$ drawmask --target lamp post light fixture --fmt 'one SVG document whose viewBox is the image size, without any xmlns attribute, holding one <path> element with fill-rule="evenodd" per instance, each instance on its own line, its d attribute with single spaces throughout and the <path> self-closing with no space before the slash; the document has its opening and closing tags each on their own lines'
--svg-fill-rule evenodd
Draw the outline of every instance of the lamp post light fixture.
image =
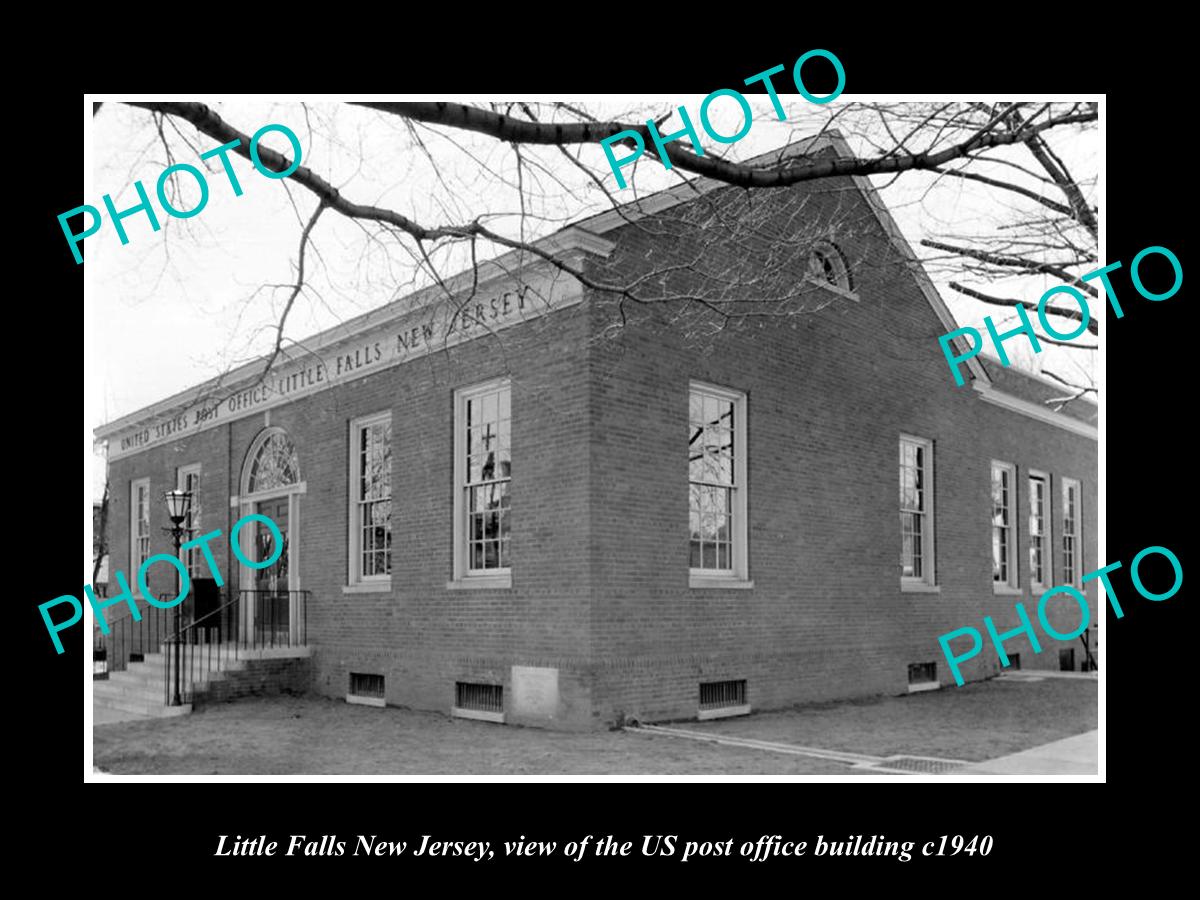
<svg viewBox="0 0 1200 900">
<path fill-rule="evenodd" d="M 167 507 L 168 516 L 172 525 L 164 530 L 173 537 L 175 556 L 179 556 L 183 536 L 186 530 L 184 523 L 189 517 L 191 507 L 192 495 L 189 491 L 176 489 L 163 492 L 163 498 Z M 180 688 L 181 624 L 181 612 L 182 602 L 175 605 L 174 666 L 174 687 L 171 706 L 182 706 Z M 182 592 L 180 573 L 176 568 L 176 597 Z"/>
</svg>

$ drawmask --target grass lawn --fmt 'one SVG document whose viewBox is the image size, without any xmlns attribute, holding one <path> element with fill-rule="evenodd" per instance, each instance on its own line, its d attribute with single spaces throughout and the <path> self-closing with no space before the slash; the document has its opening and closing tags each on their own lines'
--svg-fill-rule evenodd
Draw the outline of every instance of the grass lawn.
<svg viewBox="0 0 1200 900">
<path fill-rule="evenodd" d="M 455 719 L 440 714 L 393 708 L 378 709 L 317 697 L 281 697 L 243 700 L 204 708 L 184 717 L 103 725 L 94 727 L 94 765 L 117 774 L 445 774 L 842 774 L 846 767 L 820 760 L 730 748 L 718 748 L 687 740 L 609 732 L 573 734 Z"/>
<path fill-rule="evenodd" d="M 728 775 L 751 774 L 872 774 L 830 761 L 658 736 L 612 732 L 572 734 L 453 719 L 443 715 L 395 708 L 377 709 L 312 696 L 252 699 L 207 707 L 184 717 L 94 726 L 94 764 L 105 771 L 122 774 L 509 774 Z M 1096 682 L 1087 680 L 1048 679 L 1034 683 L 998 681 L 902 697 L 815 705 L 737 719 L 680 726 L 817 747 L 881 755 L 901 753 L 983 760 L 1096 728 Z"/>
<path fill-rule="evenodd" d="M 1096 729 L 1098 725 L 1098 684 L 1094 679 L 1046 678 L 1038 682 L 998 679 L 903 696 L 816 704 L 733 719 L 678 724 L 683 728 L 826 749 L 849 751 L 879 756 L 906 754 L 984 761 Z M 1022 675 L 1036 675 L 1032 669 Z"/>
</svg>

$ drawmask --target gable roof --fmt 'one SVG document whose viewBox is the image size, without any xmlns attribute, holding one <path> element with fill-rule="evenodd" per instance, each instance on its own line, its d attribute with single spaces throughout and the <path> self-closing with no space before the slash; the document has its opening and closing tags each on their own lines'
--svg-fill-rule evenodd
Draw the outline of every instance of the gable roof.
<svg viewBox="0 0 1200 900">
<path fill-rule="evenodd" d="M 625 224 L 668 209 L 728 185 L 711 177 L 699 177 L 582 219 L 532 243 L 534 247 L 557 257 L 583 251 L 608 255 L 613 245 L 601 236 Z M 298 342 L 316 351 L 435 303 L 449 291 L 454 294 L 542 261 L 521 250 L 513 250 L 457 274 Z M 231 389 L 260 375 L 265 355 L 229 372 L 99 426 L 94 436 L 101 440 L 189 405 L 199 396 L 223 386 Z M 921 293 L 948 332 L 960 327 L 868 177 L 848 176 L 866 200 L 881 228 L 904 257 Z M 839 131 L 829 130 L 815 136 L 804 138 L 744 161 L 747 166 L 776 166 L 788 159 L 811 156 L 831 147 L 838 156 L 853 157 L 853 151 Z M 1020 397 L 1020 388 L 1009 408 L 1096 439 L 1095 426 L 1075 416 L 1037 407 L 1036 401 Z M 1007 396 L 977 356 L 966 360 L 974 389 L 993 400 Z M 1018 379 L 1004 378 L 1005 385 L 1018 384 Z"/>
<path fill-rule="evenodd" d="M 728 185 L 714 178 L 703 176 L 624 204 L 620 207 L 581 220 L 575 226 L 596 234 L 603 234 L 633 220 L 658 213 Z M 848 176 L 863 195 L 880 226 L 905 259 L 906 267 L 912 274 L 920 291 L 948 332 L 958 329 L 958 324 L 873 185 L 866 176 Z M 803 138 L 746 160 L 742 165 L 750 167 L 776 167 L 788 159 L 809 157 L 830 148 L 840 157 L 853 158 L 854 154 L 848 143 L 839 131 L 831 129 L 814 136 Z M 974 380 L 990 383 L 988 373 L 973 356 L 965 362 Z M 956 338 L 955 344 L 961 352 L 968 347 Z"/>
<path fill-rule="evenodd" d="M 979 358 L 988 374 L 994 392 L 1036 405 L 1048 412 L 1054 411 L 1048 404 L 1051 400 L 1068 398 L 1075 392 L 1068 386 L 1032 372 L 1014 367 L 1002 365 L 998 358 L 987 353 L 981 353 Z M 1063 404 L 1057 414 L 1076 420 L 1085 427 L 1081 429 L 1073 427 L 1069 429 L 1092 437 L 1098 422 L 1098 405 L 1086 395 Z"/>
</svg>

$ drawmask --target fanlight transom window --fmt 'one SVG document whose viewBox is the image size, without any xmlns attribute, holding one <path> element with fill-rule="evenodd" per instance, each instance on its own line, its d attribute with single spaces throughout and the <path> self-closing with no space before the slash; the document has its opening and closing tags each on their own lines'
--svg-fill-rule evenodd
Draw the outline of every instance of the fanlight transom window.
<svg viewBox="0 0 1200 900">
<path fill-rule="evenodd" d="M 274 432 L 266 437 L 258 449 L 250 469 L 247 490 L 251 494 L 279 488 L 298 483 L 300 479 L 298 460 L 295 448 L 288 436 L 282 432 Z"/>
</svg>

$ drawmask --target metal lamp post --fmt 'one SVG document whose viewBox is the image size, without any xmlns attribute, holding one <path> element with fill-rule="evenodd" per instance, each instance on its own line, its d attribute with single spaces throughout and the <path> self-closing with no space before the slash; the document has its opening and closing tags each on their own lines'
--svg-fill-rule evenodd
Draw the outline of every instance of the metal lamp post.
<svg viewBox="0 0 1200 900">
<path fill-rule="evenodd" d="M 171 534 L 174 542 L 175 556 L 178 558 L 185 529 L 184 524 L 189 515 L 192 495 L 189 491 L 176 489 L 164 492 L 163 498 L 167 506 L 168 516 L 172 525 L 164 530 Z M 180 646 L 182 601 L 175 605 L 175 637 L 174 686 L 172 706 L 182 706 L 180 690 L 180 662 L 181 650 Z M 176 574 L 176 598 L 181 592 L 181 580 L 178 568 Z"/>
</svg>

